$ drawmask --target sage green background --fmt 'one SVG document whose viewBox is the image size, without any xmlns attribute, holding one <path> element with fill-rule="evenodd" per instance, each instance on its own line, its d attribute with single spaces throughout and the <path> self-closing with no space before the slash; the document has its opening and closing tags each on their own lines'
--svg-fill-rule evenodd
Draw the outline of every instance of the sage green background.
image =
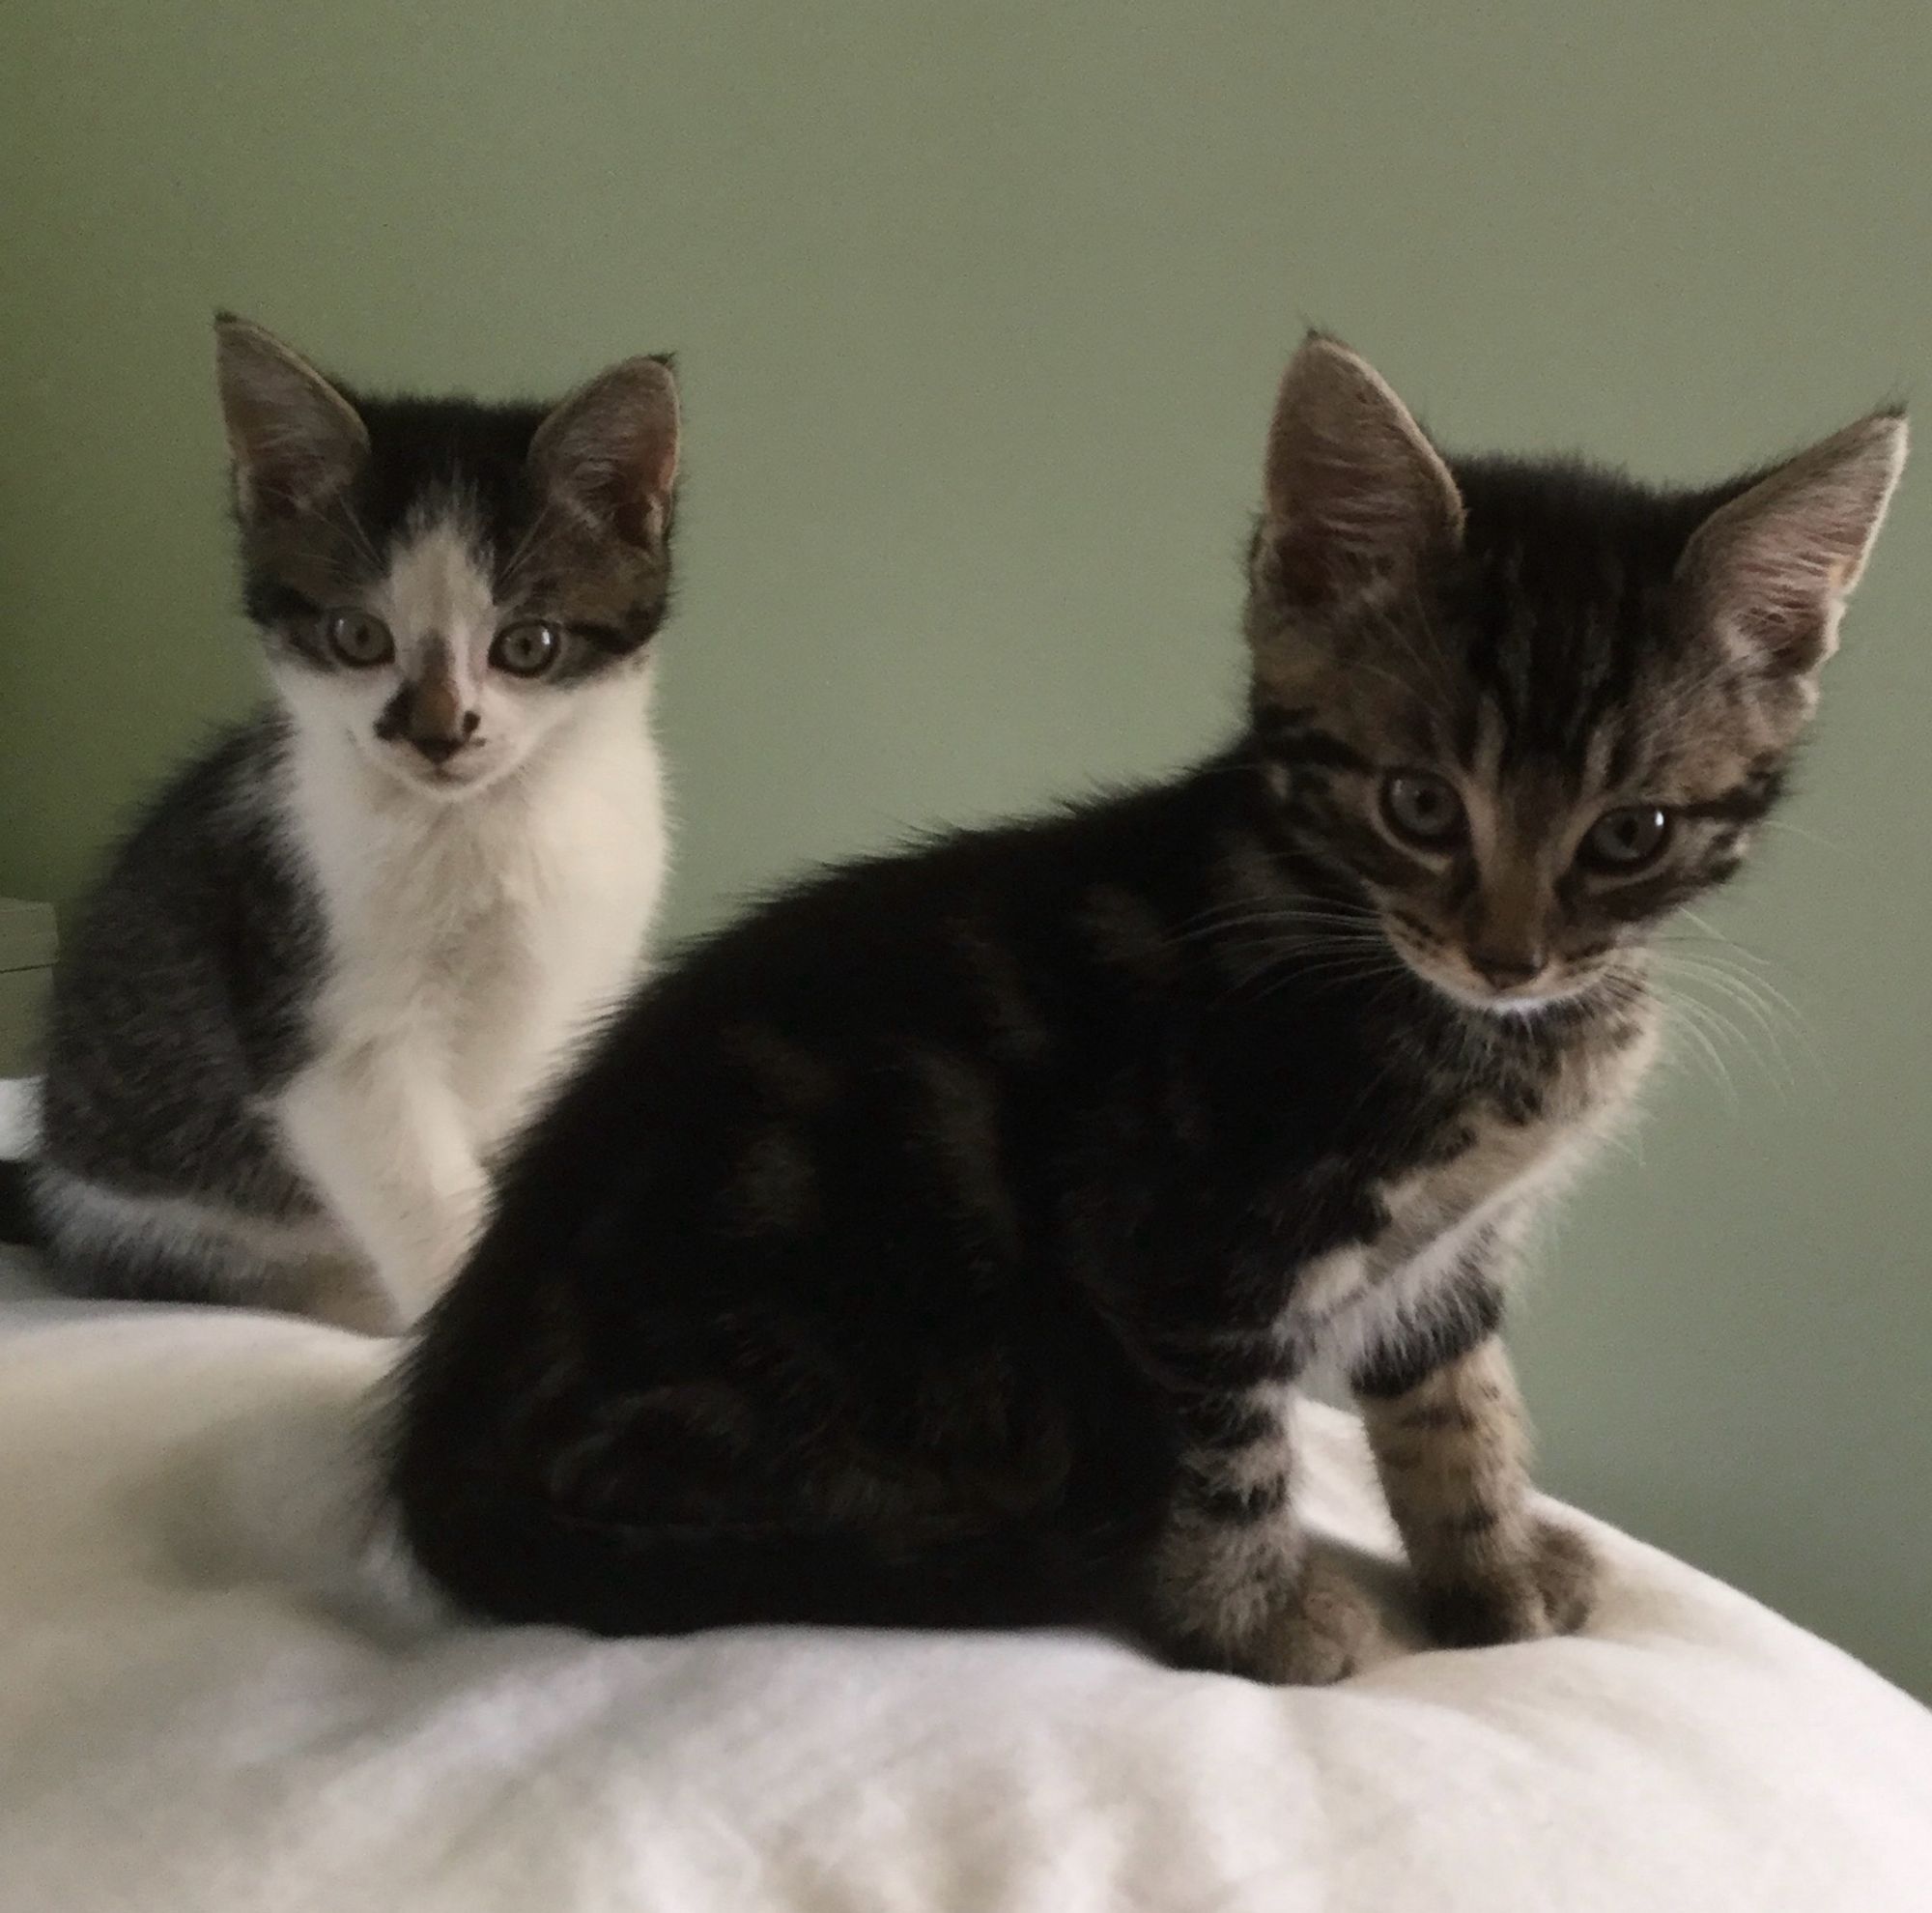
<svg viewBox="0 0 1932 1913">
<path fill-rule="evenodd" d="M 118 814 L 254 682 L 230 598 L 207 322 L 218 302 L 261 319 L 353 378 L 495 392 L 554 388 L 639 348 L 679 351 L 689 417 L 682 608 L 666 641 L 661 708 L 684 821 L 675 922 L 698 925 L 756 880 L 934 819 L 974 817 L 1184 759 L 1223 732 L 1236 690 L 1237 563 L 1274 376 L 1308 319 L 1364 348 L 1451 443 L 1588 448 L 1659 476 L 1706 477 L 1803 440 L 1923 379 L 1932 343 L 1932 13 L 1918 5 L 1156 5 L 1145 0 L 1049 5 L 239 4 L 12 0 L 0 18 L 6 365 L 0 377 L 0 891 L 70 899 Z M 1726 1044 L 1733 1098 L 1688 1049 L 1641 1138 L 1583 1190 L 1521 1315 L 1518 1342 L 1553 1487 L 1755 1591 L 1924 1692 L 1932 1690 L 1932 1440 L 1926 1374 L 1932 1351 L 1932 1018 L 1926 1017 L 1932 474 L 1908 482 L 1854 615 L 1793 821 L 1719 921 L 1771 962 L 1804 1027 Z"/>
</svg>

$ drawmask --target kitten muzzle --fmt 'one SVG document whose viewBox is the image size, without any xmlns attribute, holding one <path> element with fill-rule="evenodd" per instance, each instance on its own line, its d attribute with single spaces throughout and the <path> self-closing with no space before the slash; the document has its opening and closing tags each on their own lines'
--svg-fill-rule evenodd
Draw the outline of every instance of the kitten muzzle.
<svg viewBox="0 0 1932 1913">
<path fill-rule="evenodd" d="M 442 765 L 470 740 L 480 722 L 479 713 L 465 708 L 463 694 L 446 658 L 439 648 L 420 677 L 403 685 L 385 706 L 376 722 L 376 735 L 386 742 L 405 741 L 435 765 Z"/>
</svg>

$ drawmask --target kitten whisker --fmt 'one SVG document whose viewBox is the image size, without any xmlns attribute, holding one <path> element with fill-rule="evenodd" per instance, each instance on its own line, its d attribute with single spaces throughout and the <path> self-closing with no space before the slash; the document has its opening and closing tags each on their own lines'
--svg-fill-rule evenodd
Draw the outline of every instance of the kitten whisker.
<svg viewBox="0 0 1932 1913">
<path fill-rule="evenodd" d="M 1872 860 L 1868 852 L 1857 845 L 1848 846 L 1820 833 L 1781 818 L 1767 817 L 1759 820 L 1755 828 L 1776 830 L 1830 851 L 1836 856 L 1853 858 L 1869 866 Z"/>
<path fill-rule="evenodd" d="M 1688 906 L 1680 906 L 1677 914 L 1703 933 L 1709 939 L 1757 963 L 1770 963 L 1772 959 L 1761 955 L 1717 928 L 1705 917 Z"/>
<path fill-rule="evenodd" d="M 1670 1009 L 1678 1013 L 1675 1026 L 1692 1041 L 1704 1061 L 1708 1063 L 1713 1080 L 1719 1087 L 1732 1113 L 1737 1113 L 1741 1104 L 1732 1077 L 1716 1043 L 1699 1021 L 1699 1016 L 1707 1012 L 1707 1006 L 1696 1004 L 1690 999 L 1679 997 L 1670 1002 Z"/>
<path fill-rule="evenodd" d="M 1661 950 L 1653 955 L 1661 972 L 1667 980 L 1707 987 L 1747 1014 L 1763 1033 L 1787 1087 L 1795 1087 L 1796 1076 L 1780 1043 L 1786 1035 L 1795 1037 L 1803 1047 L 1807 1062 L 1814 1070 L 1823 1068 L 1812 1032 L 1795 1005 L 1760 977 L 1728 969 L 1708 954 L 1693 956 Z"/>
</svg>

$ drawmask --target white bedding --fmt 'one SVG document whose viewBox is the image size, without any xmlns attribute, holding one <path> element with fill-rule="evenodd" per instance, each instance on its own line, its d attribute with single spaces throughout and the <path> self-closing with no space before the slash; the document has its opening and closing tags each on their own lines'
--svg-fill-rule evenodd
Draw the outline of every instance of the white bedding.
<svg viewBox="0 0 1932 1913">
<path fill-rule="evenodd" d="M 1612 1569 L 1605 1607 L 1586 1637 L 1510 1649 L 1407 1655 L 1328 1692 L 1281 1692 L 1162 1670 L 1111 1641 L 1068 1635 L 972 1639 L 758 1629 L 673 1642 L 595 1643 L 555 1631 L 397 1624 L 398 1613 L 346 1601 L 350 1526 L 328 1514 L 384 1351 L 333 1330 L 237 1312 L 78 1304 L 38 1295 L 18 1256 L 0 1276 L 0 1906 L 7 1913 L 421 1909 L 697 1913 L 1243 1913 L 1675 1909 L 1878 1913 L 1932 1906 L 1932 1715 L 1835 1650 L 1674 1559 L 1591 1523 Z M 1390 1542 L 1350 1421 L 1315 1409 L 1306 1427 L 1316 1520 L 1339 1540 L 1386 1556 Z"/>
</svg>

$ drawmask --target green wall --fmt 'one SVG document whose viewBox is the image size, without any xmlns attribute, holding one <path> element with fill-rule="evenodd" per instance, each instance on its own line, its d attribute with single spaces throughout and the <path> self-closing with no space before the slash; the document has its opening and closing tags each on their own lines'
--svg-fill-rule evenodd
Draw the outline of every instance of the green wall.
<svg viewBox="0 0 1932 1913">
<path fill-rule="evenodd" d="M 676 921 L 697 924 L 759 878 L 931 819 L 974 816 L 1186 757 L 1221 731 L 1236 681 L 1237 562 L 1273 379 L 1304 322 L 1318 318 L 1365 349 L 1452 443 L 1586 447 L 1660 475 L 1708 476 L 1819 432 L 1923 378 L 1932 345 L 1932 16 L 1922 6 L 1644 5 L 262 5 L 12 0 L 0 17 L 5 368 L 0 370 L 0 891 L 70 899 L 117 812 L 252 686 L 249 647 L 231 614 L 207 322 L 217 302 L 258 317 L 354 377 L 483 389 L 554 388 L 639 348 L 680 352 L 690 420 L 682 609 L 667 640 L 663 713 L 685 825 Z M 1908 482 L 1853 618 L 1793 822 L 1719 923 L 1769 960 L 1799 1026 L 1724 1044 L 1732 1093 L 1687 1049 L 1635 1150 L 1607 1162 L 1577 1201 L 1522 1316 L 1519 1344 L 1554 1486 L 1767 1598 L 1931 1692 L 1932 1021 L 1923 1009 L 1932 781 L 1924 763 L 1932 475 Z"/>
</svg>

